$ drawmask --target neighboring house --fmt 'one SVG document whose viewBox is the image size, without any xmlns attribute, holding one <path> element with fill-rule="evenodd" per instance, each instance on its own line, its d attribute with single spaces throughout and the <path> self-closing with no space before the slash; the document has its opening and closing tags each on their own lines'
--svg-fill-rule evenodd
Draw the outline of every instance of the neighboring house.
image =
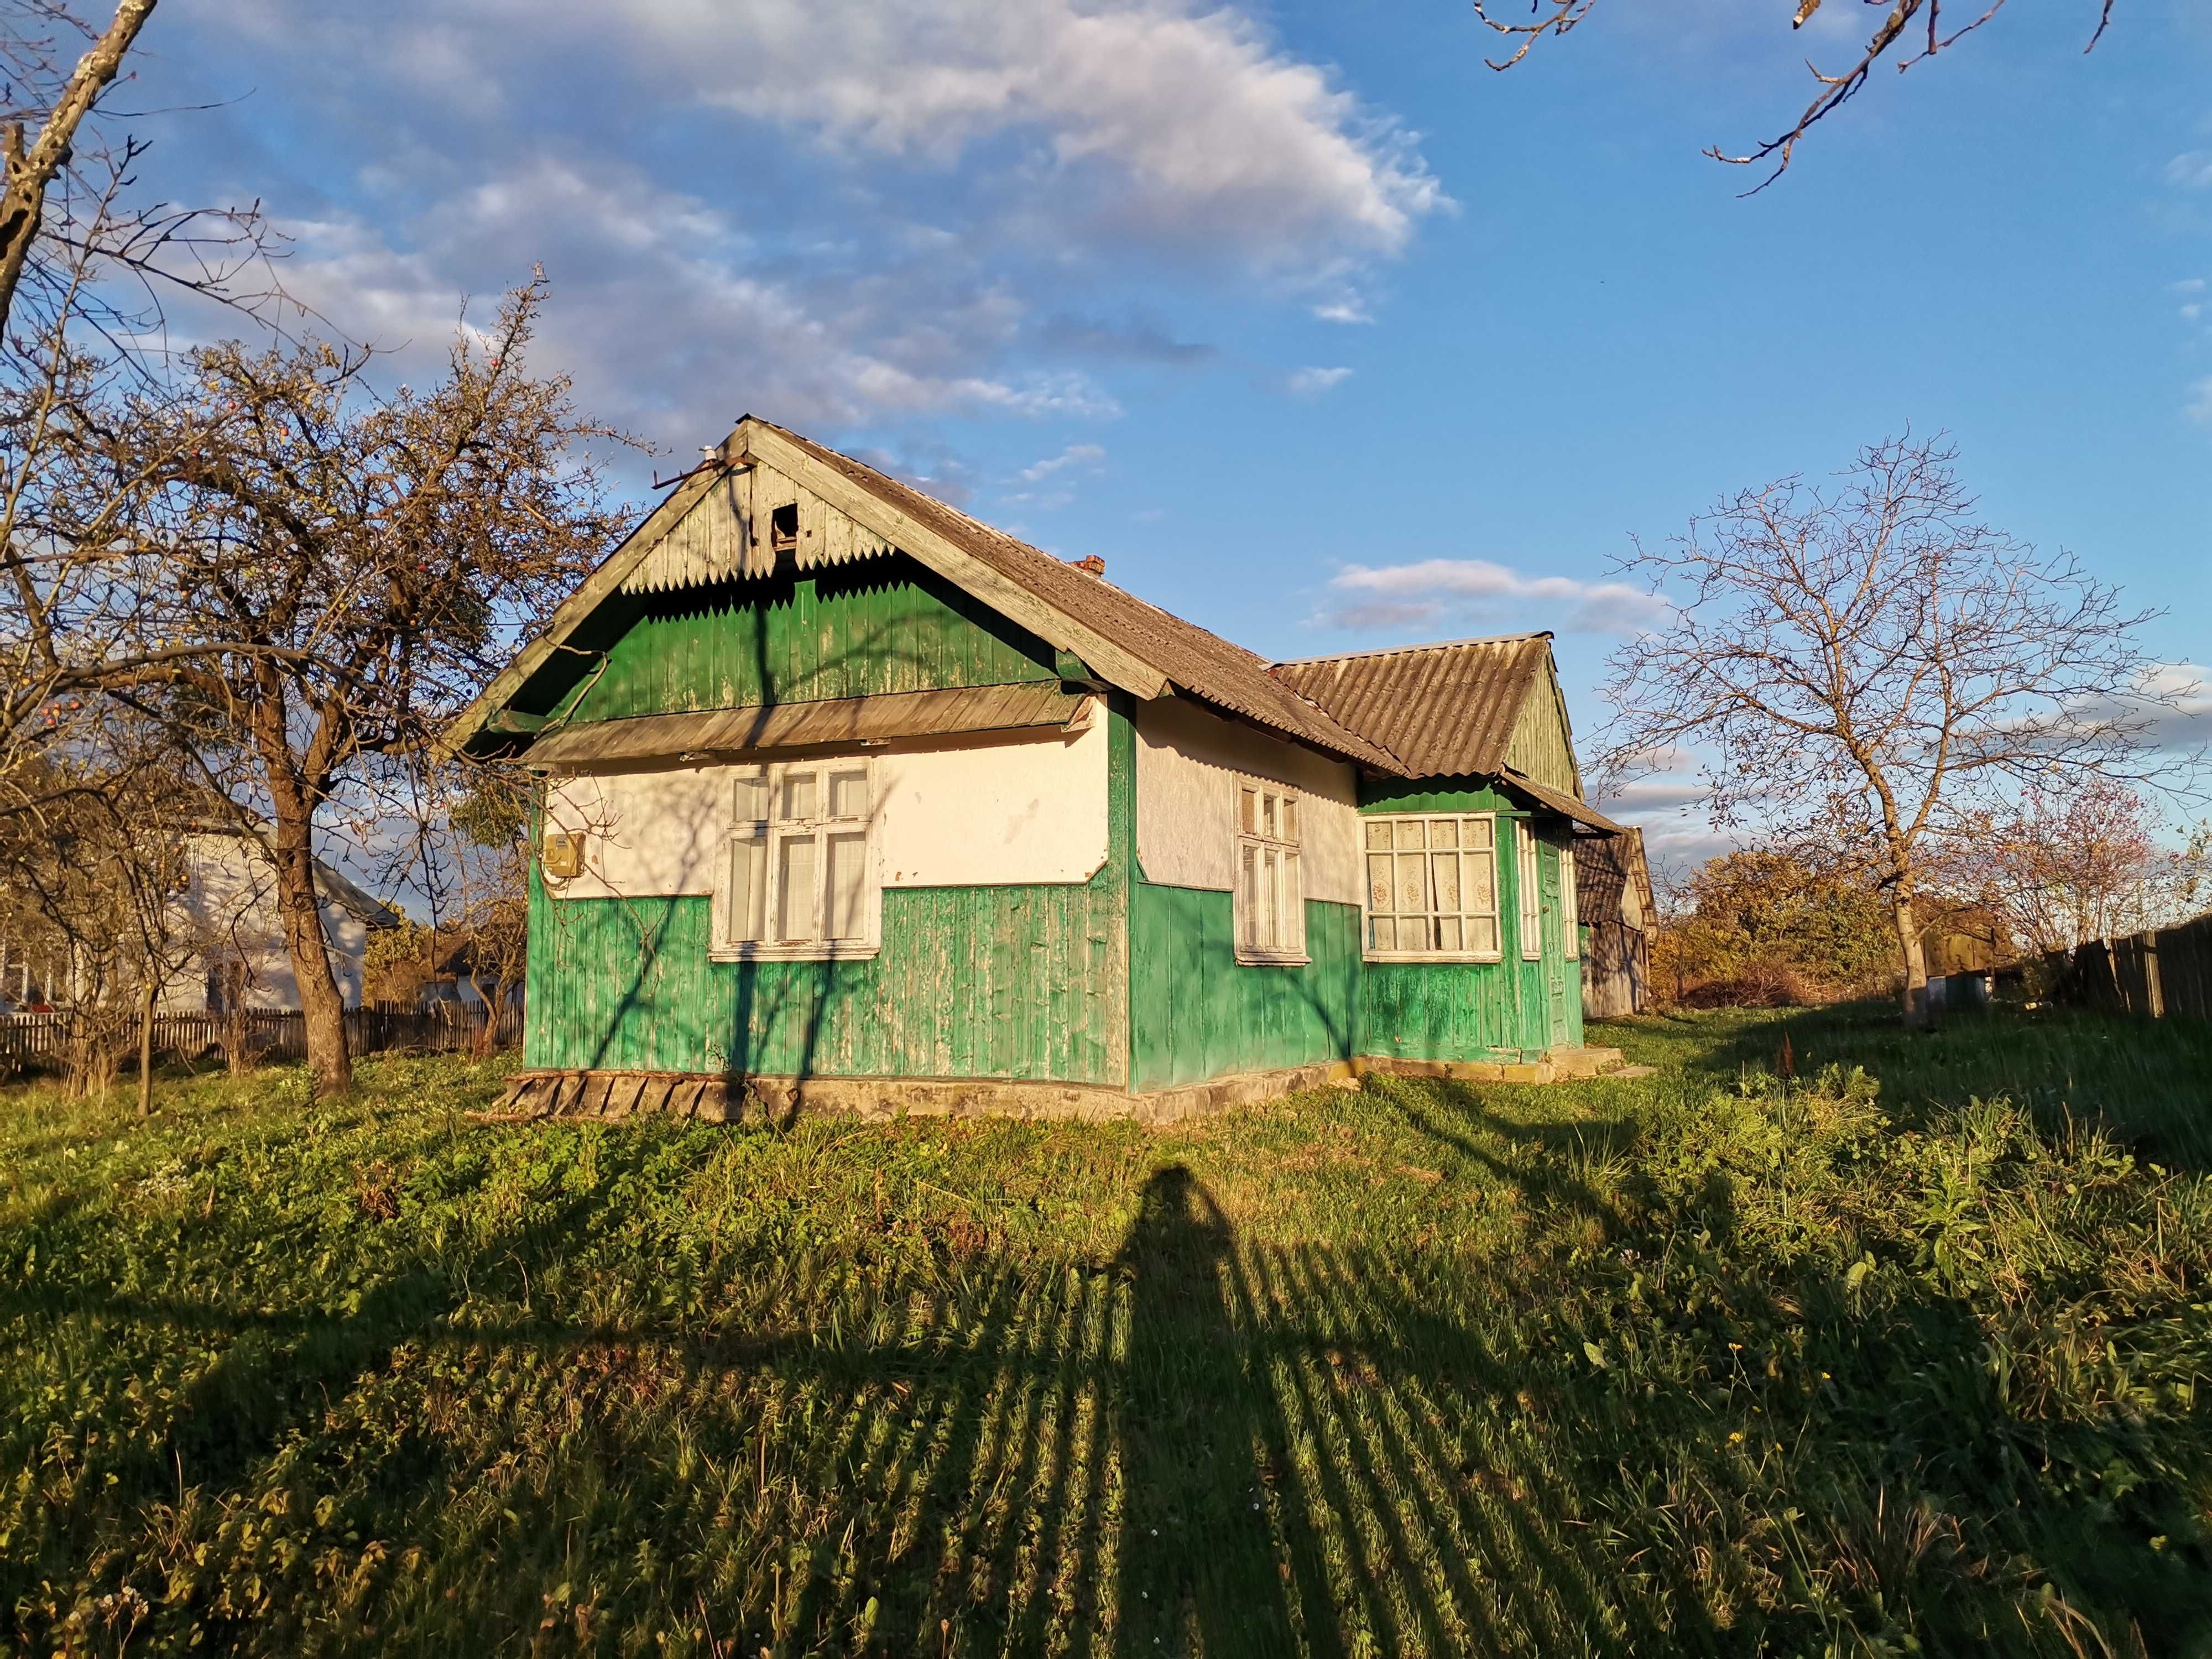
<svg viewBox="0 0 2212 1659">
<path fill-rule="evenodd" d="M 1575 875 L 1577 842 L 1618 828 L 1586 805 L 1546 634 L 1270 663 L 1108 584 L 1100 562 L 1061 562 L 852 459 L 750 417 L 580 588 L 447 737 L 471 753 L 514 756 L 549 779 L 528 949 L 526 1065 L 541 1072 L 874 1080 L 822 1092 L 855 1102 L 1149 1113 L 1162 1091 L 1235 1076 L 1258 1091 L 1358 1062 L 1524 1062 L 1582 1043 Z"/>
<path fill-rule="evenodd" d="M 188 838 L 188 877 L 173 902 L 172 936 L 188 953 L 162 998 L 165 1012 L 222 1013 L 246 1010 L 297 1010 L 301 1005 L 278 910 L 276 870 L 263 842 L 249 831 L 223 828 L 195 830 Z M 325 934 L 337 987 L 348 1008 L 360 1006 L 368 938 L 372 932 L 398 924 L 397 914 L 319 860 L 315 868 Z"/>
<path fill-rule="evenodd" d="M 1582 962 L 1583 1011 L 1587 1018 L 1620 1018 L 1644 1012 L 1649 997 L 1650 933 L 1656 925 L 1657 914 L 1640 830 L 1631 828 L 1617 836 L 1587 842 L 1576 866 L 1585 935 Z"/>
</svg>

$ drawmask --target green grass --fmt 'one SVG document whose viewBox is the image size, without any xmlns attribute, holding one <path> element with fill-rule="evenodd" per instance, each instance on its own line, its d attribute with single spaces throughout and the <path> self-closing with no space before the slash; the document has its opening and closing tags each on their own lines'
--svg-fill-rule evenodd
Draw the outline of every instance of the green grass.
<svg viewBox="0 0 2212 1659">
<path fill-rule="evenodd" d="M 2212 1181 L 2205 1174 L 2212 1032 L 2010 1015 L 1907 1038 L 1869 1009 L 1607 1027 L 1656 1078 L 1540 1090 L 1370 1081 L 1160 1133 L 1117 1127 L 807 1121 L 789 1130 L 478 1123 L 497 1076 L 445 1060 L 375 1062 L 348 1103 L 312 1103 L 297 1073 L 165 1085 L 155 1121 L 19 1089 L 0 1103 L 0 1651 L 28 1654 L 1315 1654 L 2016 1651 L 2073 1655 L 2212 1652 Z"/>
</svg>

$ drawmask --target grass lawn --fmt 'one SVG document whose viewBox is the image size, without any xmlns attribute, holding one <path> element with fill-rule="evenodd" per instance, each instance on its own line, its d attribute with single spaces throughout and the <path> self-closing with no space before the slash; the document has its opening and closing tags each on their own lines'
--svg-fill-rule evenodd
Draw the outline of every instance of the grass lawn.
<svg viewBox="0 0 2212 1659">
<path fill-rule="evenodd" d="M 499 1078 L 449 1060 L 374 1062 L 353 1100 L 315 1103 L 296 1072 L 167 1085 L 154 1120 L 18 1089 L 0 1101 L 0 1653 L 1319 1655 L 2009 1651 L 2075 1655 L 2212 1653 L 2212 1044 L 2205 1029 L 2005 1015 L 1909 1037 L 1863 1009 L 1605 1027 L 1656 1078 L 1539 1089 L 1369 1080 L 1163 1132 L 1110 1126 L 808 1121 L 786 1133 L 656 1123 L 519 1126 L 472 1121 Z"/>
</svg>

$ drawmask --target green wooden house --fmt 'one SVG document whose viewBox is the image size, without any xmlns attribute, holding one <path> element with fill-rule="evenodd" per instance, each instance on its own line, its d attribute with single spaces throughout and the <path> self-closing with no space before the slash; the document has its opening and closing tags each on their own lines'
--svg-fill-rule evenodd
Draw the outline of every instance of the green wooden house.
<svg viewBox="0 0 2212 1659">
<path fill-rule="evenodd" d="M 711 1115 L 798 1097 L 865 1109 L 986 1109 L 1164 1115 L 1372 1067 L 1577 1066 L 1583 1037 L 1573 854 L 1577 839 L 1617 830 L 1586 804 L 1547 634 L 1270 663 L 1112 586 L 1097 561 L 1063 562 L 797 434 L 748 416 L 563 606 L 448 735 L 471 754 L 512 757 L 545 779 L 532 891 L 523 1095 L 558 1109 L 613 1110 L 670 1100 Z"/>
</svg>

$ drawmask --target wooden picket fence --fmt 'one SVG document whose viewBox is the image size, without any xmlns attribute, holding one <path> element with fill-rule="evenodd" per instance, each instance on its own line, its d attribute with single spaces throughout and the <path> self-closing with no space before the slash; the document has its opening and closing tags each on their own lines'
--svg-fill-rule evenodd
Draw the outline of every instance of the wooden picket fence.
<svg viewBox="0 0 2212 1659">
<path fill-rule="evenodd" d="M 508 1004 L 491 1012 L 481 1004 L 436 1003 L 426 1007 L 372 1006 L 349 1010 L 345 1016 L 349 1048 L 355 1054 L 397 1052 L 471 1054 L 483 1047 L 487 1020 L 491 1019 L 490 1048 L 516 1047 L 521 1040 L 522 1011 Z M 228 1044 L 235 1040 L 252 1063 L 279 1063 L 305 1060 L 304 1015 L 297 1011 L 248 1011 L 240 1014 L 173 1013 L 156 1015 L 153 1036 L 157 1060 L 196 1062 L 224 1057 Z M 0 1016 L 0 1075 L 16 1074 L 56 1066 L 70 1042 L 76 1013 L 66 1010 Z M 127 1034 L 127 1048 L 137 1054 L 136 1025 Z"/>
<path fill-rule="evenodd" d="M 2212 1020 L 2212 913 L 2180 926 L 2106 940 L 2092 940 L 2067 953 L 2054 953 L 2043 958 L 2057 1000 L 2083 1006 L 2141 1018 L 2184 1018 Z"/>
</svg>

